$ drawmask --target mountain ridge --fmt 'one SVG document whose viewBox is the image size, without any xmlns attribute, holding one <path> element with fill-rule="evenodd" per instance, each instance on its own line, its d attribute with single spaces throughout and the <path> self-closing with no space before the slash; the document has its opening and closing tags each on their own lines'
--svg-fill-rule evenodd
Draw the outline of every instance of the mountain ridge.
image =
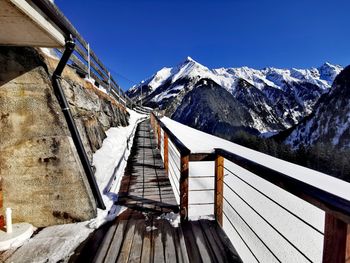
<svg viewBox="0 0 350 263">
<path fill-rule="evenodd" d="M 270 67 L 259 70 L 247 67 L 211 69 L 188 57 L 175 67 L 164 67 L 149 78 L 134 86 L 127 91 L 128 96 L 136 100 L 142 100 L 144 105 L 164 110 L 166 115 L 170 117 L 180 108 L 189 110 L 189 107 L 181 107 L 182 101 L 188 92 L 195 88 L 201 80 L 208 80 L 227 90 L 252 117 L 253 122 L 245 122 L 246 128 L 257 130 L 261 133 L 275 133 L 291 127 L 311 113 L 315 104 L 322 94 L 328 92 L 335 77 L 342 70 L 341 66 L 331 64 L 327 62 L 317 68 L 303 69 L 281 69 Z M 223 118 L 227 118 L 228 112 L 217 112 L 214 104 L 212 102 L 212 110 L 218 114 L 223 114 Z M 201 95 L 200 91 L 196 91 L 197 96 Z M 178 112 L 176 116 L 184 116 Z M 178 117 L 177 121 L 184 121 Z M 205 87 L 205 81 L 201 86 Z"/>
</svg>

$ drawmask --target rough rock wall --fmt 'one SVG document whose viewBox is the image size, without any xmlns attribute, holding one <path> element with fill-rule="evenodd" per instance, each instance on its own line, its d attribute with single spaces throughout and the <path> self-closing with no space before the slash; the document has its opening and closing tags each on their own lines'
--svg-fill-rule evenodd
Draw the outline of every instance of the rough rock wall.
<svg viewBox="0 0 350 263">
<path fill-rule="evenodd" d="M 13 208 L 13 222 L 27 221 L 38 227 L 87 220 L 96 215 L 96 205 L 82 167 L 64 117 L 54 94 L 50 79 L 50 74 L 58 63 L 54 59 L 42 57 L 37 50 L 30 48 L 0 47 L 0 176 L 3 181 L 3 190 L 4 208 L 9 207 Z M 83 141 L 89 156 L 100 147 L 105 136 L 104 131 L 111 126 L 127 125 L 128 115 L 124 110 L 91 85 L 87 85 L 85 81 L 79 78 L 72 69 L 66 69 L 63 75 L 63 85 L 67 95 Z"/>
</svg>

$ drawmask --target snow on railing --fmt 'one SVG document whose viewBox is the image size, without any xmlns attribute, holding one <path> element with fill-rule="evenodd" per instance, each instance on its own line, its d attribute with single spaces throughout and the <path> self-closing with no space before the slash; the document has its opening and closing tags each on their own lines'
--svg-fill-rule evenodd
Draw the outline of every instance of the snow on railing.
<svg viewBox="0 0 350 263">
<path fill-rule="evenodd" d="M 350 239 L 350 184 L 340 180 L 307 168 L 302 167 L 238 145 L 191 128 L 166 118 L 160 119 L 152 113 L 151 118 L 152 125 L 165 166 L 178 201 L 182 220 L 193 219 L 203 216 L 213 215 L 230 239 L 244 262 L 347 262 L 346 257 L 349 261 Z"/>
</svg>

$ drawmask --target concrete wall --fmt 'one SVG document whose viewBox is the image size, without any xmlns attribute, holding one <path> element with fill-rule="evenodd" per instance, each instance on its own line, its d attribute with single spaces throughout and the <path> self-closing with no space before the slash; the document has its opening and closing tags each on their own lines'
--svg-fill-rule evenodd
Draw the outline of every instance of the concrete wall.
<svg viewBox="0 0 350 263">
<path fill-rule="evenodd" d="M 3 181 L 2 187 L 4 208 L 0 213 L 3 214 L 6 207 L 13 208 L 13 222 L 27 221 L 39 227 L 55 224 L 74 222 L 88 220 L 96 215 L 96 205 L 82 167 L 65 120 L 51 86 L 50 75 L 57 63 L 55 59 L 44 58 L 34 49 L 28 48 L 0 47 L 0 175 Z M 100 148 L 105 137 L 104 131 L 112 126 L 127 125 L 128 119 L 128 113 L 91 85 L 89 86 L 70 69 L 64 71 L 64 87 L 85 146 L 91 159 L 93 152 Z"/>
</svg>

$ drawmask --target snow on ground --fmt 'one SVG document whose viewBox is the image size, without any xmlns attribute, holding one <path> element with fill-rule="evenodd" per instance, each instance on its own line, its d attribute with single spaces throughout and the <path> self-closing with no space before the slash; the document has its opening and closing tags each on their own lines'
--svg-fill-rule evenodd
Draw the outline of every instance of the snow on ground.
<svg viewBox="0 0 350 263">
<path fill-rule="evenodd" d="M 92 231 L 108 221 L 112 220 L 126 208 L 114 205 L 114 201 L 116 201 L 121 179 L 125 168 L 132 144 L 137 124 L 147 116 L 128 110 L 130 115 L 129 126 L 111 128 L 106 132 L 107 137 L 104 141 L 102 147 L 93 155 L 93 164 L 96 168 L 95 174 L 100 191 L 103 193 L 103 199 L 107 209 L 105 210 L 98 209 L 97 217 L 89 221 L 78 223 L 52 226 L 45 228 L 12 254 L 5 262 L 18 263 L 46 263 L 67 262 L 69 258 L 77 247 L 87 238 Z"/>
<path fill-rule="evenodd" d="M 244 262 L 273 262 L 321 262 L 323 249 L 324 211 L 312 205 L 225 159 L 224 164 L 224 204 L 223 228 Z M 163 116 L 160 120 L 194 153 L 208 153 L 213 152 L 215 148 L 221 148 L 299 180 L 350 201 L 350 184 L 346 182 L 319 172 L 275 158 L 194 129 Z M 214 162 L 189 162 L 189 211 L 190 219 L 197 219 L 202 215 L 213 215 L 214 187 Z"/>
</svg>

